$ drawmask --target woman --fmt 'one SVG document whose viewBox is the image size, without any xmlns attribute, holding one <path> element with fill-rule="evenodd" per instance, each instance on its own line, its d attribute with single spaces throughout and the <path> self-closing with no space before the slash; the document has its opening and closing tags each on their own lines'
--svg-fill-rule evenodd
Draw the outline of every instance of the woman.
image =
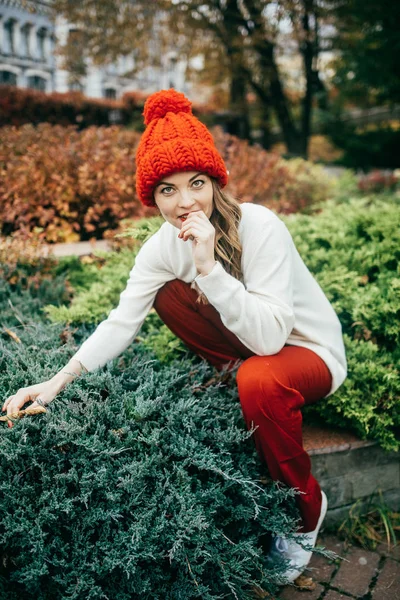
<svg viewBox="0 0 400 600">
<path fill-rule="evenodd" d="M 146 101 L 144 112 L 146 128 L 137 151 L 137 194 L 143 204 L 158 207 L 166 222 L 143 246 L 139 252 L 118 306 L 82 345 L 65 368 L 48 381 L 22 389 L 5 401 L 3 408 L 11 417 L 29 400 L 35 400 L 29 409 L 48 404 L 67 383 L 84 371 L 92 371 L 119 355 L 133 341 L 152 305 L 172 331 L 193 351 L 218 368 L 239 361 L 237 384 L 244 418 L 248 427 L 257 426 L 254 437 L 257 450 L 267 465 L 272 478 L 300 490 L 297 500 L 301 516 L 299 534 L 307 534 L 307 541 L 313 548 L 327 509 L 327 499 L 311 473 L 310 460 L 302 445 L 301 407 L 334 393 L 346 377 L 346 362 L 340 323 L 329 302 L 301 259 L 283 222 L 265 207 L 248 203 L 240 205 L 223 190 L 229 175 L 207 128 L 193 116 L 190 103 L 183 94 L 171 90 L 155 93 Z M 286 573 L 288 582 L 296 579 L 309 562 L 311 554 L 294 541 L 274 538 L 270 557 L 289 559 L 290 567 Z"/>
</svg>

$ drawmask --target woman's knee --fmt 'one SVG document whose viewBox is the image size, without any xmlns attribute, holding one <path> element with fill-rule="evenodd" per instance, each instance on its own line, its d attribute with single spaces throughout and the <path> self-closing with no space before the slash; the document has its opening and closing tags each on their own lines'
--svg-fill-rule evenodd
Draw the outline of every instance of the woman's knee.
<svg viewBox="0 0 400 600">
<path fill-rule="evenodd" d="M 246 419 L 257 421 L 259 417 L 263 416 L 275 421 L 285 420 L 291 418 L 293 408 L 299 404 L 298 392 L 287 387 L 282 380 L 282 375 L 279 371 L 275 369 L 275 361 L 271 360 L 267 357 L 253 356 L 242 363 L 237 372 L 237 382 L 240 400 Z"/>
<path fill-rule="evenodd" d="M 174 279 L 164 284 L 157 292 L 153 305 L 158 314 L 168 312 L 168 307 L 173 307 L 174 311 L 178 305 L 184 302 L 188 292 L 188 287 L 190 290 L 190 285 L 179 279 Z"/>
<path fill-rule="evenodd" d="M 246 413 L 255 416 L 260 412 L 268 409 L 268 405 L 275 395 L 277 383 L 273 374 L 268 368 L 268 365 L 260 364 L 260 357 L 256 356 L 244 361 L 238 369 L 236 377 L 241 404 Z"/>
<path fill-rule="evenodd" d="M 239 390 L 242 390 L 245 395 L 252 395 L 257 392 L 275 387 L 276 383 L 276 379 L 275 374 L 268 357 L 260 356 L 254 356 L 245 360 L 240 366 L 237 372 L 237 382 Z"/>
</svg>

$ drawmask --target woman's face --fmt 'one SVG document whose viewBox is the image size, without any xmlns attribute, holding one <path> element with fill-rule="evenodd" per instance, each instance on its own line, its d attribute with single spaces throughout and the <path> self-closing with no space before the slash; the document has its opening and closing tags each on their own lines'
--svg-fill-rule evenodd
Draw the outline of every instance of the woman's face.
<svg viewBox="0 0 400 600">
<path fill-rule="evenodd" d="M 197 211 L 203 211 L 209 219 L 214 209 L 213 198 L 213 189 L 211 180 L 207 175 L 194 171 L 180 172 L 164 177 L 157 185 L 154 190 L 154 199 L 164 219 L 179 229 L 189 213 Z"/>
</svg>

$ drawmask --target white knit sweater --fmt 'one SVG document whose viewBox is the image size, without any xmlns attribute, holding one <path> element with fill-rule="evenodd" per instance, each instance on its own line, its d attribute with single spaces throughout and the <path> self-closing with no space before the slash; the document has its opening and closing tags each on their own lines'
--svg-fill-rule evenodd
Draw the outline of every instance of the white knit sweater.
<svg viewBox="0 0 400 600">
<path fill-rule="evenodd" d="M 100 367 L 123 352 L 133 341 L 152 306 L 158 290 L 167 282 L 176 278 L 188 283 L 195 282 L 218 312 L 224 325 L 247 347 L 258 355 L 269 355 L 277 353 L 287 344 L 309 348 L 323 359 L 331 372 L 333 380 L 330 395 L 338 388 L 346 377 L 346 360 L 340 322 L 324 293 L 303 262 L 284 223 L 272 211 L 262 206 L 244 202 L 241 206 L 242 217 L 239 227 L 239 234 L 242 247 L 242 263 L 243 283 L 233 277 L 218 262 L 207 276 L 198 275 L 192 256 L 191 242 L 178 239 L 179 230 L 167 222 L 140 249 L 118 305 L 81 346 L 73 357 L 81 362 L 89 372 Z"/>
</svg>

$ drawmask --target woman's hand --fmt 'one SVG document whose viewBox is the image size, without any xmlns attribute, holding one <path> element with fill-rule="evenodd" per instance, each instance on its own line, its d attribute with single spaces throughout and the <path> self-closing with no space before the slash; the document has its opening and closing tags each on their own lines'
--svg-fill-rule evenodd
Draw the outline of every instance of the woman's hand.
<svg viewBox="0 0 400 600">
<path fill-rule="evenodd" d="M 33 401 L 25 410 L 26 413 L 45 406 L 50 403 L 65 386 L 68 383 L 88 370 L 77 359 L 71 358 L 69 362 L 53 377 L 49 380 L 24 388 L 19 389 L 16 394 L 8 397 L 5 401 L 2 408 L 3 411 L 7 410 L 7 415 L 11 420 L 11 416 L 17 418 L 19 412 L 28 401 Z M 12 421 L 8 419 L 8 426 L 12 428 Z"/>
<path fill-rule="evenodd" d="M 199 273 L 205 276 L 210 272 L 216 263 L 214 255 L 215 234 L 215 230 L 213 226 L 206 215 L 203 211 L 192 211 L 183 223 L 178 237 L 186 241 L 191 238 L 193 242 L 192 250 L 194 262 Z"/>
<path fill-rule="evenodd" d="M 29 401 L 34 401 L 26 409 L 28 412 L 41 406 L 45 406 L 51 402 L 56 396 L 59 391 L 59 388 L 52 379 L 41 383 L 24 388 L 19 389 L 16 394 L 8 397 L 5 401 L 2 408 L 3 411 L 7 410 L 7 416 L 10 417 L 17 418 L 19 410 Z M 12 421 L 8 420 L 8 426 L 12 428 Z"/>
</svg>

